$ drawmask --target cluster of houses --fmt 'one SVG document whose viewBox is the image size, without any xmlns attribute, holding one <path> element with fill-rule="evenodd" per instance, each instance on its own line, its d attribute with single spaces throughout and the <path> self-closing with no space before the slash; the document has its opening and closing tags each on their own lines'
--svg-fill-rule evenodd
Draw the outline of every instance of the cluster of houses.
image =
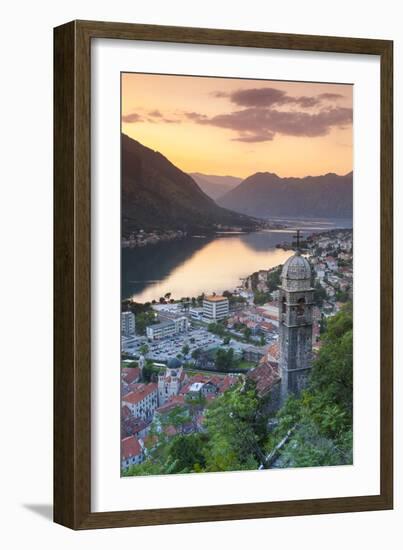
<svg viewBox="0 0 403 550">
<path fill-rule="evenodd" d="M 143 230 L 139 230 L 131 233 L 127 236 L 122 238 L 122 248 L 128 248 L 143 247 L 151 244 L 155 244 L 164 241 L 168 241 L 186 237 L 187 233 L 181 230 L 170 230 L 155 232 L 147 232 Z"/>
<path fill-rule="evenodd" d="M 310 262 L 314 270 L 315 280 L 324 290 L 326 294 L 326 298 L 322 306 L 322 310 L 325 315 L 335 313 L 340 309 L 341 305 L 338 300 L 340 293 L 345 295 L 352 300 L 353 292 L 353 254 L 352 231 L 341 231 L 327 236 L 320 236 L 311 240 L 309 246 L 311 254 L 310 258 Z"/>
<path fill-rule="evenodd" d="M 233 312 L 227 321 L 227 327 L 230 331 L 235 328 L 240 324 L 250 329 L 253 336 L 263 335 L 272 341 L 276 339 L 278 335 L 279 315 L 279 308 L 277 299 L 260 306 L 246 305 L 236 312 Z M 312 310 L 313 322 L 313 340 L 314 344 L 319 340 L 321 313 L 319 307 L 314 306 Z M 252 361 L 256 359 L 253 355 L 254 345 L 249 348 L 244 348 L 244 359 Z M 256 353 L 263 355 L 266 347 L 261 348 L 257 348 Z"/>
<path fill-rule="evenodd" d="M 203 431 L 203 424 L 205 417 L 205 406 L 220 395 L 238 381 L 238 376 L 231 374 L 227 375 L 207 374 L 200 373 L 192 375 L 184 371 L 181 361 L 175 358 L 170 360 L 166 368 L 159 373 L 157 382 L 142 383 L 142 367 L 123 367 L 121 374 L 122 409 L 121 418 L 121 466 L 123 471 L 132 466 L 144 461 L 150 449 L 159 443 L 150 436 L 151 427 L 158 432 L 164 430 L 165 435 L 172 436 L 177 433 L 177 426 L 166 424 L 165 419 L 169 413 L 176 409 L 186 414 L 187 420 L 181 428 L 183 434 L 188 434 Z M 192 407 L 194 402 L 200 403 L 199 407 Z"/>
<path fill-rule="evenodd" d="M 133 465 L 143 462 L 151 449 L 158 445 L 158 438 L 149 433 L 163 432 L 168 437 L 178 434 L 178 427 L 170 424 L 168 415 L 176 409 L 184 413 L 186 420 L 180 428 L 180 433 L 187 434 L 202 431 L 208 404 L 218 397 L 239 380 L 239 376 L 235 374 L 200 373 L 194 374 L 185 371 L 180 360 L 175 358 L 169 360 L 166 368 L 161 368 L 156 382 L 144 383 L 141 360 L 138 367 L 123 368 L 121 380 L 122 404 L 121 427 L 121 466 L 123 471 Z M 234 333 L 247 326 L 253 336 L 264 335 L 268 344 L 263 346 L 243 345 L 240 349 L 245 359 L 257 365 L 246 373 L 246 377 L 254 381 L 259 396 L 263 398 L 270 393 L 273 410 L 278 406 L 281 377 L 279 373 L 279 302 L 278 291 L 271 292 L 272 300 L 260 306 L 253 305 L 253 291 L 267 292 L 268 271 L 261 270 L 256 274 L 253 289 L 249 287 L 251 278 L 247 279 L 241 291 L 252 295 L 252 299 L 236 308 L 230 309 L 227 297 L 214 295 L 204 297 L 203 306 L 187 312 L 165 309 L 158 312 L 162 322 L 147 328 L 147 340 L 155 340 L 188 332 L 190 321 L 197 316 L 212 323 L 226 319 L 226 328 Z M 307 240 L 307 250 L 313 273 L 312 284 L 324 290 L 325 297 L 320 308 L 315 304 L 312 309 L 312 350 L 320 348 L 320 322 L 323 315 L 334 315 L 342 305 L 339 300 L 342 295 L 352 298 L 353 284 L 353 258 L 352 231 L 341 230 L 327 234 L 313 235 Z M 133 329 L 131 319 L 124 319 L 130 333 Z M 176 305 L 168 306 L 173 309 Z"/>
<path fill-rule="evenodd" d="M 232 313 L 227 322 L 227 328 L 231 329 L 241 324 L 247 327 L 251 330 L 253 335 L 262 334 L 276 334 L 278 330 L 278 303 L 273 301 L 268 303 L 263 306 L 246 305 L 237 311 Z"/>
</svg>

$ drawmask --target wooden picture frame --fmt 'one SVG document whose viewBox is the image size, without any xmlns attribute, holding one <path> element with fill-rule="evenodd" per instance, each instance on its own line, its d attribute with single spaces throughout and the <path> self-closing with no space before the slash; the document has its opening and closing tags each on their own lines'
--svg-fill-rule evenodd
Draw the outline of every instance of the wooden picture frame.
<svg viewBox="0 0 403 550">
<path fill-rule="evenodd" d="M 299 35 L 84 21 L 74 21 L 58 27 L 54 32 L 54 262 L 54 521 L 73 529 L 103 528 L 316 514 L 391 509 L 393 505 L 393 378 L 392 367 L 393 309 L 392 242 L 393 114 L 393 42 L 383 40 Z M 90 223 L 91 219 L 90 168 L 90 117 L 91 41 L 95 38 L 102 38 L 280 49 L 362 54 L 380 56 L 381 72 L 381 289 L 381 487 L 378 495 L 259 503 L 246 503 L 178 508 L 92 513 L 90 500 L 91 460 L 90 368 L 91 348 L 91 274 Z"/>
</svg>

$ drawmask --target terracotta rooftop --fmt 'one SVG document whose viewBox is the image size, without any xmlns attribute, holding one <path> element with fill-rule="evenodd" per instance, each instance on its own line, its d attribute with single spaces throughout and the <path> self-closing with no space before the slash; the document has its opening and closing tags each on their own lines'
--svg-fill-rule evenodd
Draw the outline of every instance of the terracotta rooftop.
<svg viewBox="0 0 403 550">
<path fill-rule="evenodd" d="M 127 459 L 141 454 L 142 450 L 141 446 L 139 442 L 135 436 L 130 436 L 123 439 L 121 443 L 122 455 L 122 459 Z"/>
<path fill-rule="evenodd" d="M 225 297 L 220 295 L 210 295 L 212 296 L 207 296 L 203 299 L 210 302 L 218 302 L 226 300 L 228 301 L 228 298 Z"/>
<path fill-rule="evenodd" d="M 269 346 L 267 353 L 269 361 L 271 357 L 272 358 L 276 360 L 280 359 L 279 358 L 280 350 L 279 351 L 279 346 L 278 342 L 276 342 Z"/>
<path fill-rule="evenodd" d="M 140 369 L 137 367 L 129 368 L 131 367 L 126 367 L 122 368 L 122 377 L 124 381 L 128 384 L 135 382 L 139 379 L 140 375 Z"/>
<path fill-rule="evenodd" d="M 178 433 L 178 429 L 174 426 L 173 425 L 169 425 L 164 429 L 164 433 L 169 437 L 171 437 L 177 434 Z"/>
<path fill-rule="evenodd" d="M 261 360 L 263 361 L 256 367 L 248 371 L 247 377 L 255 382 L 257 391 L 260 396 L 264 396 L 276 383 L 280 381 L 280 377 L 279 373 L 278 364 L 274 362 Z"/>
<path fill-rule="evenodd" d="M 275 325 L 273 323 L 267 322 L 262 322 L 261 324 L 260 322 L 260 327 L 265 330 L 271 331 L 275 331 L 276 329 Z"/>
<path fill-rule="evenodd" d="M 175 407 L 184 405 L 185 400 L 183 395 L 177 395 L 179 396 L 174 396 L 168 401 L 156 409 L 156 412 L 163 414 L 167 413 L 174 409 Z"/>
<path fill-rule="evenodd" d="M 126 419 L 131 417 L 131 413 L 130 409 L 126 406 L 124 405 L 122 408 L 122 418 L 125 419 Z"/>
<path fill-rule="evenodd" d="M 157 391 L 157 383 L 150 383 L 148 384 L 136 384 L 132 391 L 122 397 L 122 402 L 125 403 L 135 404 L 138 403 L 152 393 Z"/>
</svg>

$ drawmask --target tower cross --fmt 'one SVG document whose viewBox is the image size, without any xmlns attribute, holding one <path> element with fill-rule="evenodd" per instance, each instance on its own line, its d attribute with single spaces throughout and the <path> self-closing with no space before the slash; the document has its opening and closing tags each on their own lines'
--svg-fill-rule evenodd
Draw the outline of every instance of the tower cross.
<svg viewBox="0 0 403 550">
<path fill-rule="evenodd" d="M 300 229 L 297 229 L 296 235 L 293 236 L 293 239 L 296 239 L 296 249 L 299 250 L 300 246 Z"/>
</svg>

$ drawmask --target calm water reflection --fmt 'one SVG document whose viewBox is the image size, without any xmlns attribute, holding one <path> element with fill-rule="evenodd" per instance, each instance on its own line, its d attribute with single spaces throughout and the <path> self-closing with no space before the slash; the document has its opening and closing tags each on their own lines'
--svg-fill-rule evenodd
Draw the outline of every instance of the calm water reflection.
<svg viewBox="0 0 403 550">
<path fill-rule="evenodd" d="M 191 238 L 154 245 L 148 247 L 122 250 L 122 298 L 132 297 L 139 302 L 155 300 L 169 292 L 175 298 L 198 296 L 203 292 L 209 293 L 213 291 L 219 293 L 225 290 L 232 290 L 240 284 L 240 279 L 260 269 L 268 269 L 284 262 L 293 252 L 274 248 L 277 243 L 286 241 L 291 242 L 295 229 L 291 227 L 287 230 L 275 231 L 267 231 L 245 235 L 234 235 L 208 239 Z M 307 223 L 298 222 L 298 227 L 304 227 L 305 233 L 324 230 L 341 225 L 329 222 L 325 224 L 311 221 Z"/>
</svg>

